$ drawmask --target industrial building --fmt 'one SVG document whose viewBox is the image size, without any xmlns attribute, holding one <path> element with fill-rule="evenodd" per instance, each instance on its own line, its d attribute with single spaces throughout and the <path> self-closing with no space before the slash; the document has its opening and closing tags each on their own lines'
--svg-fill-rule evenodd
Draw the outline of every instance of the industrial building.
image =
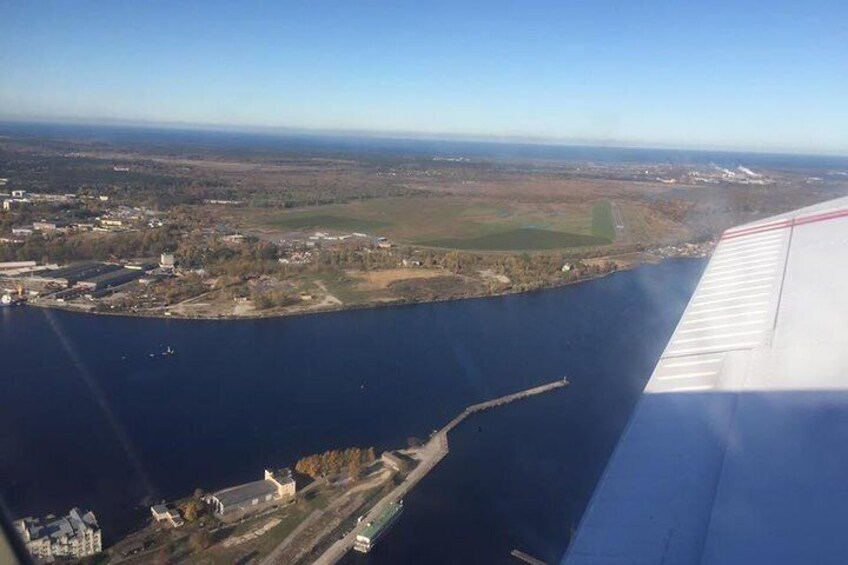
<svg viewBox="0 0 848 565">
<path fill-rule="evenodd" d="M 100 290 L 117 286 L 139 279 L 144 275 L 144 270 L 140 269 L 132 269 L 123 267 L 115 270 L 111 270 L 99 275 L 79 281 L 75 286 L 87 291 Z"/>
<path fill-rule="evenodd" d="M 101 532 L 93 511 L 84 512 L 77 508 L 72 508 L 67 516 L 56 518 L 48 517 L 48 521 L 44 522 L 36 518 L 26 518 L 16 521 L 14 525 L 22 538 L 27 549 L 37 563 L 51 563 L 57 558 L 67 558 L 78 559 L 98 553 L 102 550 Z"/>
<path fill-rule="evenodd" d="M 116 264 L 97 262 L 84 262 L 62 267 L 53 266 L 47 267 L 36 267 L 33 262 L 17 262 L 5 264 L 9 267 L 0 269 L 0 290 L 11 293 L 21 292 L 32 295 L 51 293 L 57 298 L 64 298 L 81 294 L 108 293 L 110 289 L 143 278 L 146 272 L 157 266 L 151 263 L 124 266 Z"/>
<path fill-rule="evenodd" d="M 120 269 L 120 265 L 91 262 L 84 262 L 53 270 L 43 273 L 39 276 L 53 281 L 60 286 L 67 288 L 73 286 L 81 281 L 89 279 Z"/>
<path fill-rule="evenodd" d="M 285 468 L 275 472 L 265 470 L 264 479 L 221 490 L 211 495 L 209 500 L 213 507 L 215 513 L 225 519 L 232 517 L 236 518 L 248 513 L 264 509 L 278 502 L 292 499 L 296 493 L 296 484 L 289 469 Z"/>
</svg>

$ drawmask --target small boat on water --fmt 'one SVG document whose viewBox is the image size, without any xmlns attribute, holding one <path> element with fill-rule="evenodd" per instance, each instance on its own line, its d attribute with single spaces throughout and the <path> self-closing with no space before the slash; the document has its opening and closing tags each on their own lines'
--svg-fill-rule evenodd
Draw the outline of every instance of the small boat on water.
<svg viewBox="0 0 848 565">
<path fill-rule="evenodd" d="M 378 539 L 380 539 L 397 520 L 402 512 L 403 508 L 403 500 L 391 503 L 372 521 L 367 523 L 365 528 L 356 536 L 353 549 L 362 553 L 367 553 L 371 550 Z"/>
<path fill-rule="evenodd" d="M 170 346 L 168 346 L 165 351 L 165 352 L 162 353 L 163 356 L 168 356 L 173 355 L 175 354 L 175 350 Z"/>
</svg>

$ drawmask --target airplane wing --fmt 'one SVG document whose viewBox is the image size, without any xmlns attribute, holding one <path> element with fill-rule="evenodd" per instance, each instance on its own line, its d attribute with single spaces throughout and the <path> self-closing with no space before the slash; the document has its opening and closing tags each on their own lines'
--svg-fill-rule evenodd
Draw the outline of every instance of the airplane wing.
<svg viewBox="0 0 848 565">
<path fill-rule="evenodd" d="M 848 279 L 848 198 L 842 198 L 725 231 L 610 460 L 563 561 L 567 565 L 669 564 L 848 563 Z"/>
</svg>

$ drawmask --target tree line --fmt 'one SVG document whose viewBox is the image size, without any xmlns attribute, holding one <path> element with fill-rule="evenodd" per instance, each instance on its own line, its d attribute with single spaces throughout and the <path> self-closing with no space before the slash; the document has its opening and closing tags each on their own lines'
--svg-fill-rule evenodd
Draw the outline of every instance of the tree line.
<svg viewBox="0 0 848 565">
<path fill-rule="evenodd" d="M 309 455 L 298 460 L 295 466 L 296 471 L 314 478 L 323 478 L 347 472 L 351 478 L 356 479 L 361 478 L 363 468 L 376 460 L 374 448 L 370 447 L 366 449 L 353 447 L 343 450 L 330 450 L 320 454 Z"/>
</svg>

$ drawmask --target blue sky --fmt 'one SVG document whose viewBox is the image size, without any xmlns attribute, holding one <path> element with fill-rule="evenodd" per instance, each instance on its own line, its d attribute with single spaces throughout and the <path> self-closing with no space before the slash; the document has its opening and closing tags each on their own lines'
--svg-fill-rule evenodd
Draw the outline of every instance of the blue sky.
<svg viewBox="0 0 848 565">
<path fill-rule="evenodd" d="M 848 154 L 848 2 L 643 1 L 473 2 L 418 2 L 390 1 L 226 2 L 42 1 L 5 1 L 0 27 L 0 118 L 144 121 L 549 139 L 564 141 Z"/>
</svg>

